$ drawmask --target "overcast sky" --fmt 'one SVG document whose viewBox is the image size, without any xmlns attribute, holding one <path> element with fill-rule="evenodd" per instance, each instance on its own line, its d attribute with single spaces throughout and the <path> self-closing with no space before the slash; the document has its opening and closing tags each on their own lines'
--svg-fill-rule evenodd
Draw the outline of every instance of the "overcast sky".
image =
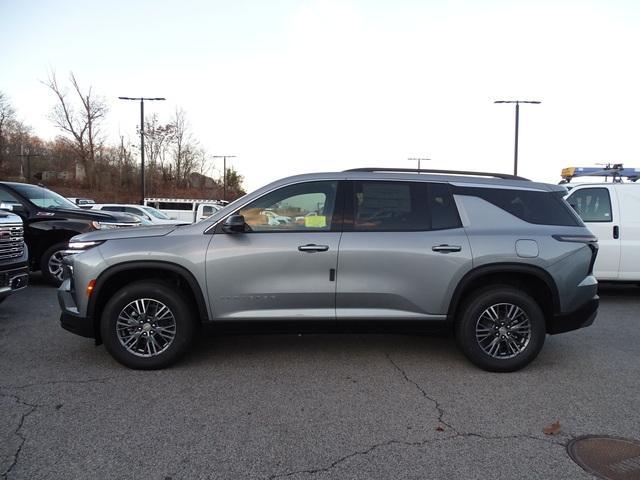
<svg viewBox="0 0 640 480">
<path fill-rule="evenodd" d="M 40 82 L 53 67 L 61 80 L 72 70 L 82 85 L 90 85 L 110 103 L 108 134 L 114 144 L 120 132 L 134 140 L 140 111 L 137 103 L 117 101 L 117 96 L 165 96 L 169 101 L 150 104 L 146 110 L 167 119 L 177 105 L 185 109 L 196 136 L 209 153 L 236 155 L 232 163 L 246 179 L 249 190 L 289 174 L 370 166 L 412 167 L 407 157 L 430 157 L 430 168 L 478 169 L 511 173 L 513 159 L 514 107 L 492 104 L 495 99 L 540 99 L 543 104 L 520 107 L 520 174 L 533 179 L 557 182 L 562 166 L 591 166 L 599 162 L 622 162 L 631 167 L 640 167 L 640 0 L 574 1 L 429 1 L 387 0 L 337 1 L 136 1 L 0 0 L 0 90 L 9 96 L 21 119 L 46 139 L 57 135 L 47 116 L 55 99 Z"/>
</svg>

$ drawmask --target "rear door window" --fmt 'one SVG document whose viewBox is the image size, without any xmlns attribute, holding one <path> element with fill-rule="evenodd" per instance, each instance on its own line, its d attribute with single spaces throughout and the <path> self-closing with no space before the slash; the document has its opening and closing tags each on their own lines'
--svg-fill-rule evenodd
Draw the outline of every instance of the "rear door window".
<svg viewBox="0 0 640 480">
<path fill-rule="evenodd" d="M 353 231 L 420 231 L 429 230 L 431 226 L 427 205 L 427 184 L 419 182 L 383 181 L 354 181 L 354 192 Z"/>
<path fill-rule="evenodd" d="M 461 227 L 461 223 L 456 205 L 452 194 L 450 185 L 435 183 L 429 185 L 429 208 L 431 216 L 431 228 L 434 230 L 458 228 Z"/>
</svg>

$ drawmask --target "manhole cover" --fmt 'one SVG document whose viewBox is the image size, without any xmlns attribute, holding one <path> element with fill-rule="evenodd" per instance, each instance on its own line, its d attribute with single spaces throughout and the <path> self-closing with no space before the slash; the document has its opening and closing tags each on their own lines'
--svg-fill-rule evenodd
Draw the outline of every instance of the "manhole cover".
<svg viewBox="0 0 640 480">
<path fill-rule="evenodd" d="M 587 471 L 604 479 L 613 480 L 640 480 L 640 441 L 628 439 L 602 436 L 585 436 L 572 440 L 567 447 L 568 454 L 575 462 Z"/>
</svg>

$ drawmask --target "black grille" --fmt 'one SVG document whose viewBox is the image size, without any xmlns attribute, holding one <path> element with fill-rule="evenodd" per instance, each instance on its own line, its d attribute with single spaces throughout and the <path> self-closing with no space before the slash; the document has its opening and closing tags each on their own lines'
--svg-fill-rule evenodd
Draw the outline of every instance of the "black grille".
<svg viewBox="0 0 640 480">
<path fill-rule="evenodd" d="M 23 255 L 24 251 L 23 226 L 20 224 L 2 224 L 0 227 L 0 260 L 15 258 L 19 258 Z"/>
</svg>

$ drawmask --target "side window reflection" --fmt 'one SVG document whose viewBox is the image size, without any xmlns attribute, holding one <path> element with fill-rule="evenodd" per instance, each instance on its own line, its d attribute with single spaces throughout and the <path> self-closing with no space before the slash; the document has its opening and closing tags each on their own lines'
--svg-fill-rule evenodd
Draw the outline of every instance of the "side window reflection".
<svg viewBox="0 0 640 480">
<path fill-rule="evenodd" d="M 337 181 L 326 181 L 324 182 L 311 182 L 287 186 L 265 195 L 244 207 L 236 213 L 243 215 L 247 224 L 253 232 L 312 231 L 330 231 L 337 188 Z"/>
</svg>

